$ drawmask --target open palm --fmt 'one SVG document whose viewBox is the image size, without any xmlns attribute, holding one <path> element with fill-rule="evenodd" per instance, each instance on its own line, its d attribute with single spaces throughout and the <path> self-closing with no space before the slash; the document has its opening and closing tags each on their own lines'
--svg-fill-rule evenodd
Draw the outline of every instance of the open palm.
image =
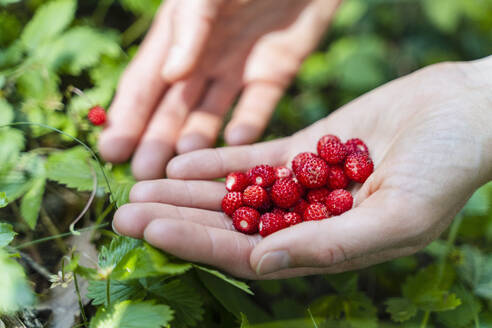
<svg viewBox="0 0 492 328">
<path fill-rule="evenodd" d="M 335 0 L 247 0 L 168 0 L 162 7 L 139 52 L 123 76 L 109 114 L 109 124 L 101 135 L 99 146 L 102 156 L 107 160 L 115 162 L 126 161 L 134 152 L 132 166 L 134 175 L 140 180 L 163 177 L 167 162 L 175 154 L 212 146 L 218 136 L 225 114 L 241 91 L 242 93 L 233 116 L 225 131 L 225 140 L 234 145 L 253 142 L 261 135 L 284 89 L 298 69 L 303 59 L 314 49 L 339 1 Z"/>
<path fill-rule="evenodd" d="M 268 279 L 320 273 L 332 273 L 360 268 L 401 256 L 411 254 L 422 248 L 442 232 L 476 189 L 492 177 L 492 154 L 486 150 L 492 148 L 492 133 L 487 125 L 492 119 L 490 92 L 492 82 L 486 77 L 492 70 L 492 57 L 477 62 L 439 65 L 430 67 L 385 85 L 343 107 L 325 119 L 290 137 L 256 145 L 202 150 L 179 156 L 170 162 L 167 171 L 169 177 L 177 180 L 158 180 L 138 183 L 131 191 L 131 203 L 119 209 L 115 216 L 114 227 L 121 233 L 146 240 L 157 247 L 188 260 L 202 262 L 219 267 L 237 276 L 255 279 Z M 377 168 L 359 190 L 354 191 L 355 207 L 342 215 L 319 221 L 307 221 L 265 237 L 244 235 L 233 230 L 230 218 L 220 212 L 221 199 L 226 192 L 223 183 L 206 181 L 224 176 L 231 171 L 245 170 L 257 164 L 285 165 L 299 152 L 314 151 L 317 139 L 327 133 L 339 135 L 343 139 L 360 136 L 368 145 Z"/>
</svg>

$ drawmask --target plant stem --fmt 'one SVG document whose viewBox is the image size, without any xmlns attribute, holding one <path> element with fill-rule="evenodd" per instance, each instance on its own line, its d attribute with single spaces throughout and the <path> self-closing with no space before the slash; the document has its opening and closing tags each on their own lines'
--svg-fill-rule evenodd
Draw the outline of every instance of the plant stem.
<svg viewBox="0 0 492 328">
<path fill-rule="evenodd" d="M 127 47 L 131 44 L 137 39 L 147 30 L 150 25 L 152 18 L 147 15 L 142 15 L 131 25 L 123 32 L 122 37 L 122 43 L 123 47 Z"/>
<path fill-rule="evenodd" d="M 41 207 L 40 216 L 43 223 L 47 228 L 51 235 L 58 236 L 54 238 L 55 242 L 59 248 L 65 254 L 68 250 L 65 244 L 62 239 L 59 237 L 60 233 L 60 232 L 51 219 L 46 211 L 43 207 Z"/>
<path fill-rule="evenodd" d="M 77 275 L 74 271 L 73 275 L 76 292 L 78 299 L 79 306 L 83 322 L 83 326 L 87 327 L 87 318 L 85 314 L 84 308 L 82 300 L 80 293 L 77 277 Z"/>
<path fill-rule="evenodd" d="M 114 203 L 110 203 L 110 204 L 97 218 L 95 224 L 95 226 L 97 226 L 101 225 L 101 223 L 113 209 L 114 207 Z M 91 240 L 94 236 L 94 234 L 97 230 L 95 228 L 91 236 Z M 108 223 L 104 224 L 107 225 Z M 83 230 L 78 230 L 81 231 Z"/>
<path fill-rule="evenodd" d="M 426 311 L 424 314 L 424 315 L 420 328 L 425 328 L 427 325 L 427 323 L 429 319 L 430 315 L 430 311 Z"/>
</svg>

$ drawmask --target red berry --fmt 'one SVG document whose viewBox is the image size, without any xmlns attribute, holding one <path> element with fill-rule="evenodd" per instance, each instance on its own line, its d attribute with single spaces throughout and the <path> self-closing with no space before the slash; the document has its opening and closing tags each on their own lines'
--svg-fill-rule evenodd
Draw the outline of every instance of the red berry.
<svg viewBox="0 0 492 328">
<path fill-rule="evenodd" d="M 291 226 L 302 222 L 302 216 L 299 214 L 295 212 L 288 212 L 283 215 L 284 219 L 285 220 L 287 224 Z"/>
<path fill-rule="evenodd" d="M 303 216 L 306 209 L 309 205 L 309 204 L 306 200 L 302 199 L 300 199 L 298 203 L 292 208 L 292 211 L 301 215 L 301 217 Z"/>
<path fill-rule="evenodd" d="M 327 134 L 320 138 L 317 144 L 317 150 L 319 155 L 321 151 L 321 149 L 325 143 L 331 140 L 342 141 L 336 136 L 331 134 Z"/>
<path fill-rule="evenodd" d="M 347 177 L 356 182 L 362 183 L 366 181 L 366 180 L 372 173 L 374 169 L 374 165 L 372 160 L 368 155 L 361 153 L 353 153 L 346 157 L 344 168 L 344 171 Z"/>
<path fill-rule="evenodd" d="M 225 182 L 226 189 L 229 191 L 238 191 L 242 192 L 248 185 L 248 179 L 245 173 L 239 172 L 232 172 L 227 175 Z"/>
<path fill-rule="evenodd" d="M 280 208 L 276 207 L 271 211 L 271 212 L 275 214 L 278 214 L 283 216 L 283 215 L 287 213 L 286 211 Z"/>
<path fill-rule="evenodd" d="M 249 186 L 244 190 L 243 195 L 243 204 L 250 207 L 258 209 L 263 208 L 269 205 L 269 200 L 267 191 L 263 188 L 254 184 L 253 186 Z"/>
<path fill-rule="evenodd" d="M 351 209 L 353 204 L 353 198 L 350 192 L 343 189 L 336 189 L 331 192 L 328 196 L 325 203 L 329 212 L 333 215 L 339 215 Z"/>
<path fill-rule="evenodd" d="M 292 176 L 292 173 L 290 169 L 284 166 L 277 166 L 279 167 L 275 167 L 275 174 L 277 179 L 287 178 Z"/>
<path fill-rule="evenodd" d="M 260 217 L 260 213 L 254 209 L 247 207 L 241 207 L 234 212 L 232 217 L 234 226 L 237 231 L 247 234 L 253 234 L 258 232 L 258 226 Z"/>
<path fill-rule="evenodd" d="M 320 150 L 319 155 L 322 158 L 329 164 L 336 164 L 342 162 L 345 158 L 347 154 L 347 151 L 344 144 L 340 140 L 331 139 L 324 143 Z"/>
<path fill-rule="evenodd" d="M 357 138 L 352 138 L 354 139 L 350 139 L 345 142 L 345 146 L 347 150 L 347 154 L 351 154 L 356 152 L 360 152 L 369 155 L 369 150 L 367 146 L 362 140 Z"/>
<path fill-rule="evenodd" d="M 302 152 L 304 153 L 300 153 L 294 157 L 291 164 L 292 166 L 292 171 L 297 174 L 297 172 L 298 168 L 302 166 L 308 159 L 315 158 L 317 157 L 317 155 L 313 153 L 309 152 Z"/>
<path fill-rule="evenodd" d="M 324 204 L 320 203 L 311 203 L 313 204 L 309 204 L 304 213 L 303 218 L 304 221 L 316 220 L 320 220 L 331 217 L 330 216 L 330 214 L 327 208 Z"/>
<path fill-rule="evenodd" d="M 330 192 L 327 188 L 319 188 L 317 189 L 313 189 L 308 192 L 306 197 L 309 203 L 324 203 L 327 197 Z"/>
<path fill-rule="evenodd" d="M 299 183 L 292 178 L 286 178 L 284 179 L 276 180 L 270 192 L 271 198 L 275 205 L 282 208 L 288 208 L 294 205 L 301 198 L 302 188 Z"/>
<path fill-rule="evenodd" d="M 275 175 L 275 171 L 273 167 L 268 165 L 259 165 L 254 167 L 247 172 L 248 177 L 250 185 L 258 185 L 262 187 L 268 187 L 272 186 L 275 181 L 276 176 Z"/>
<path fill-rule="evenodd" d="M 328 187 L 332 189 L 343 189 L 347 187 L 349 183 L 349 178 L 345 175 L 343 167 L 340 165 L 333 165 L 331 166 L 330 167 L 330 171 L 328 181 Z"/>
<path fill-rule="evenodd" d="M 97 126 L 102 125 L 106 122 L 106 113 L 104 109 L 100 106 L 96 105 L 89 110 L 88 114 L 88 118 L 89 120 L 92 124 Z"/>
<path fill-rule="evenodd" d="M 260 235 L 264 237 L 284 228 L 288 227 L 289 225 L 284 219 L 282 215 L 270 212 L 264 214 L 260 217 L 260 221 L 258 227 Z"/>
<path fill-rule="evenodd" d="M 234 212 L 236 210 L 242 206 L 243 204 L 243 197 L 241 192 L 228 192 L 224 197 L 221 204 L 223 212 L 228 215 L 231 216 Z"/>
<path fill-rule="evenodd" d="M 298 169 L 296 173 L 297 178 L 300 184 L 308 188 L 317 188 L 321 187 L 325 185 L 328 179 L 329 171 L 329 167 L 327 163 L 322 159 L 318 157 L 313 158 L 309 159 L 300 167 Z"/>
</svg>

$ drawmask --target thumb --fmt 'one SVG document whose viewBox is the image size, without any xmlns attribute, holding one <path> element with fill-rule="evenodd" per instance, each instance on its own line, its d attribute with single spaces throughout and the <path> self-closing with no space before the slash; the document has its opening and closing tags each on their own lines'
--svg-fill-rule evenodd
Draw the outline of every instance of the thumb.
<svg viewBox="0 0 492 328">
<path fill-rule="evenodd" d="M 386 251 L 391 248 L 404 246 L 399 244 L 414 237 L 421 230 L 414 228 L 415 220 L 411 220 L 406 217 L 412 211 L 403 211 L 398 205 L 394 205 L 381 199 L 383 195 L 374 194 L 359 206 L 339 216 L 319 221 L 307 221 L 269 236 L 256 245 L 251 254 L 250 261 L 251 266 L 259 276 L 290 268 L 323 268 L 336 265 L 356 258 Z"/>
<path fill-rule="evenodd" d="M 162 75 L 165 80 L 169 82 L 173 82 L 181 79 L 191 71 L 196 64 L 199 57 L 208 39 L 214 21 L 217 15 L 223 0 L 179 0 L 175 5 L 171 18 L 173 20 L 172 25 L 173 37 L 169 52 L 162 69 Z"/>
</svg>

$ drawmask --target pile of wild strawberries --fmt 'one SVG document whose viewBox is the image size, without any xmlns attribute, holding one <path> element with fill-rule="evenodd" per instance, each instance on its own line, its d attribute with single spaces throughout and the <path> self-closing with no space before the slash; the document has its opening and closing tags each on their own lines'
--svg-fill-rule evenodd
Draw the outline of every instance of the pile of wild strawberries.
<svg viewBox="0 0 492 328">
<path fill-rule="evenodd" d="M 374 167 L 368 148 L 362 140 L 355 138 L 342 143 L 336 135 L 325 135 L 317 142 L 317 149 L 318 155 L 310 152 L 304 152 L 297 155 L 292 161 L 292 171 L 285 166 L 277 167 L 266 165 L 258 165 L 245 172 L 232 172 L 226 177 L 225 185 L 228 192 L 222 200 L 222 206 L 223 212 L 232 217 L 234 227 L 237 231 L 247 234 L 253 234 L 259 232 L 261 236 L 266 236 L 277 231 L 304 221 L 325 219 L 335 215 L 339 215 L 352 208 L 353 204 L 353 198 L 350 192 L 346 190 L 351 182 L 363 183 L 373 171 Z"/>
</svg>

